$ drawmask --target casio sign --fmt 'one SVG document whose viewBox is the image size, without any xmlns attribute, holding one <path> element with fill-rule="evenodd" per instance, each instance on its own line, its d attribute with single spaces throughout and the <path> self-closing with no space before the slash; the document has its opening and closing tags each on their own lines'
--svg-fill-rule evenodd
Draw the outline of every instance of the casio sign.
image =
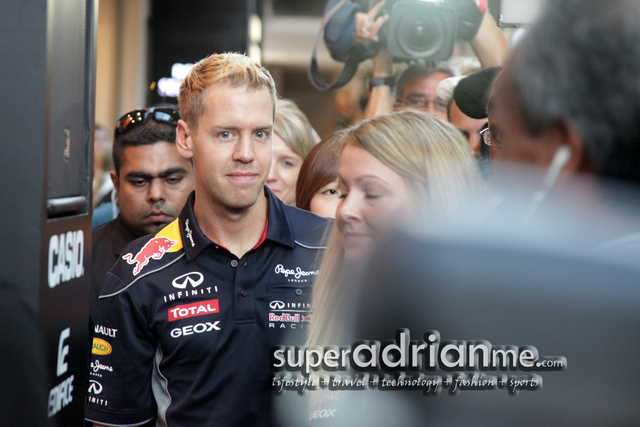
<svg viewBox="0 0 640 427">
<path fill-rule="evenodd" d="M 54 288 L 61 283 L 66 282 L 84 275 L 83 257 L 84 255 L 84 235 L 81 229 L 76 231 L 70 231 L 65 234 L 53 235 L 50 237 L 48 253 L 48 283 L 50 288 Z"/>
</svg>

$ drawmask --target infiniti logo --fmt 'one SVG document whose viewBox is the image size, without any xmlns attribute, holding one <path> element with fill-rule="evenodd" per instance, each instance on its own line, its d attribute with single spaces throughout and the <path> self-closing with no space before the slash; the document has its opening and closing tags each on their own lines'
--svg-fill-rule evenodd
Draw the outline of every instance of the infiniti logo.
<svg viewBox="0 0 640 427">
<path fill-rule="evenodd" d="M 172 281 L 172 285 L 176 288 L 181 289 L 185 289 L 189 283 L 194 288 L 198 286 L 202 283 L 204 279 L 202 274 L 198 272 L 191 272 L 178 277 L 177 277 Z"/>
<path fill-rule="evenodd" d="M 273 300 L 269 305 L 271 309 L 275 310 L 279 310 L 284 308 L 285 307 L 285 303 L 281 301 L 277 300 Z"/>
<path fill-rule="evenodd" d="M 96 395 L 101 393 L 103 388 L 101 384 L 98 382 L 94 380 L 90 380 L 90 383 L 88 391 L 90 393 L 96 394 Z"/>
</svg>

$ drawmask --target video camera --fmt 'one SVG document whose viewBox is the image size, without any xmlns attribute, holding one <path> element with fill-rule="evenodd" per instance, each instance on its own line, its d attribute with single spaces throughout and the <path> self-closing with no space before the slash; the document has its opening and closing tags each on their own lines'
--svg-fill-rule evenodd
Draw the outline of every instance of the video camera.
<svg viewBox="0 0 640 427">
<path fill-rule="evenodd" d="M 396 61 L 409 61 L 413 60 L 434 61 L 446 60 L 451 56 L 456 39 L 458 15 L 454 8 L 443 3 L 434 3 L 415 0 L 403 0 L 397 1 L 389 0 L 390 12 L 390 18 L 386 28 L 382 28 L 379 35 L 381 43 L 386 43 L 389 51 Z"/>
<path fill-rule="evenodd" d="M 413 61 L 419 60 L 426 62 L 441 61 L 449 59 L 453 51 L 456 39 L 471 40 L 477 32 L 484 16 L 477 4 L 478 0 L 388 0 L 382 13 L 389 13 L 390 19 L 378 32 L 379 42 L 366 38 L 354 37 L 355 27 L 353 16 L 357 10 L 366 12 L 380 0 L 329 0 L 326 10 L 321 31 L 324 35 L 325 42 L 333 58 L 345 63 L 343 70 L 333 83 L 327 84 L 319 73 L 316 55 L 320 35 L 316 41 L 309 70 L 309 78 L 313 86 L 320 90 L 340 88 L 351 79 L 360 62 L 375 55 L 385 44 L 396 62 Z"/>
<path fill-rule="evenodd" d="M 448 60 L 452 54 L 456 39 L 471 40 L 475 35 L 482 19 L 482 14 L 472 0 L 443 0 L 439 1 L 419 0 L 387 0 L 386 9 L 390 16 L 389 22 L 380 31 L 380 43 L 386 43 L 389 50 L 395 61 L 404 61 L 421 60 L 426 62 Z M 368 10 L 369 6 L 373 6 L 377 1 L 358 0 L 363 10 Z"/>
</svg>

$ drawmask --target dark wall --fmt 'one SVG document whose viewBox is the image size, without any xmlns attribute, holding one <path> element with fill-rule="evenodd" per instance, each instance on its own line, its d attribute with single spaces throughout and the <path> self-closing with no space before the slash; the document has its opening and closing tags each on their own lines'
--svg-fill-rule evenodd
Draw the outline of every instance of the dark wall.
<svg viewBox="0 0 640 427">
<path fill-rule="evenodd" d="M 0 362 L 4 371 L 0 389 L 0 425 L 74 426 L 83 424 L 85 395 L 87 388 L 89 281 L 91 229 L 90 207 L 91 149 L 95 62 L 95 17 L 97 0 L 39 1 L 7 0 L 2 2 L 0 17 L 0 55 L 4 65 L 0 69 L 0 89 L 4 108 L 0 119 L 2 155 L 0 159 L 0 200 L 2 204 L 0 211 L 0 283 L 5 311 L 0 326 L 4 352 L 0 353 Z"/>
<path fill-rule="evenodd" d="M 192 0 L 188 1 L 172 0 L 153 0 L 151 9 L 150 28 L 150 82 L 165 77 L 171 77 L 171 68 L 174 63 L 193 63 L 213 53 L 232 52 L 246 52 L 248 44 L 248 18 L 251 13 L 261 14 L 261 0 Z M 152 102 L 164 101 L 154 92 Z"/>
</svg>

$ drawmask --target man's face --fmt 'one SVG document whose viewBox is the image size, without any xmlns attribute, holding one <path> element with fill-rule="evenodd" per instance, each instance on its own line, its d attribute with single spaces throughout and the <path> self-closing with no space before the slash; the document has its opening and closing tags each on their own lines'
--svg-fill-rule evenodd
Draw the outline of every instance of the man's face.
<svg viewBox="0 0 640 427">
<path fill-rule="evenodd" d="M 489 130 L 492 141 L 496 141 L 500 147 L 492 151 L 492 160 L 532 164 L 546 168 L 549 164 L 560 144 L 549 132 L 543 132 L 538 135 L 533 136 L 527 131 L 524 120 L 523 112 L 516 101 L 512 90 L 511 67 L 507 66 L 497 79 L 491 95 L 488 108 Z"/>
<path fill-rule="evenodd" d="M 120 210 L 120 214 L 126 225 L 136 234 L 140 236 L 155 232 L 159 227 L 167 224 L 177 218 L 189 194 L 194 189 L 193 173 L 191 163 L 179 154 L 175 144 L 162 141 L 152 144 L 124 147 L 121 166 L 118 176 L 115 172 L 110 173 L 117 193 L 117 203 Z"/>
<path fill-rule="evenodd" d="M 436 72 L 427 77 L 416 77 L 408 81 L 403 90 L 400 107 L 405 107 L 419 109 L 443 120 L 447 121 L 447 102 L 443 100 L 438 96 L 437 89 L 439 83 L 450 76 L 440 72 Z"/>
<path fill-rule="evenodd" d="M 206 89 L 204 108 L 195 131 L 190 130 L 185 122 L 180 121 L 178 125 L 178 142 L 182 155 L 188 158 L 193 157 L 195 173 L 195 184 L 198 197 L 207 197 L 207 204 L 234 211 L 244 210 L 254 205 L 262 193 L 272 160 L 273 105 L 271 96 L 267 88 L 255 89 L 243 86 L 234 87 L 223 84 L 218 84 Z"/>
<path fill-rule="evenodd" d="M 464 114 L 458 107 L 455 101 L 452 101 L 449 113 L 449 121 L 462 132 L 474 154 L 479 156 L 481 137 L 479 133 L 487 120 L 485 119 L 474 119 Z"/>
</svg>

